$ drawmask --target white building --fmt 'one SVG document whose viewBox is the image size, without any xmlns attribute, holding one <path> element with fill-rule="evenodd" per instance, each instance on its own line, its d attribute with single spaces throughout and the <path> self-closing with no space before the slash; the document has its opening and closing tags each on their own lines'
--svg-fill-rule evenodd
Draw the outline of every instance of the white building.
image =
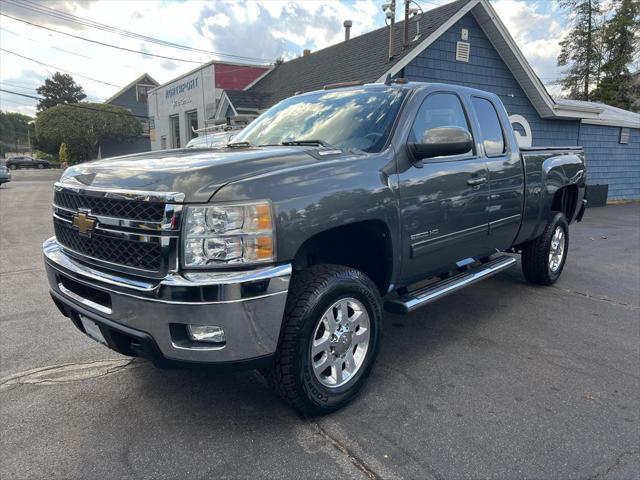
<svg viewBox="0 0 640 480">
<path fill-rule="evenodd" d="M 151 150 L 183 147 L 198 134 L 193 131 L 220 120 L 215 117 L 224 90 L 242 90 L 249 86 L 269 71 L 270 67 L 213 61 L 189 72 L 171 81 L 149 91 L 148 103 L 150 122 Z"/>
</svg>

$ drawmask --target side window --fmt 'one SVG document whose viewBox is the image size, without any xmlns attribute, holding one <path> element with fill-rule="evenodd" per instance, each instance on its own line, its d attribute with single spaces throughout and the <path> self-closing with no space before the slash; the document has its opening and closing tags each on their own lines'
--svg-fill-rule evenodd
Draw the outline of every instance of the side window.
<svg viewBox="0 0 640 480">
<path fill-rule="evenodd" d="M 505 152 L 505 143 L 503 131 L 499 120 L 498 115 L 493 103 L 486 99 L 478 97 L 472 97 L 472 103 L 477 116 L 480 127 L 480 131 L 483 138 L 484 149 L 487 156 L 499 155 Z"/>
</svg>

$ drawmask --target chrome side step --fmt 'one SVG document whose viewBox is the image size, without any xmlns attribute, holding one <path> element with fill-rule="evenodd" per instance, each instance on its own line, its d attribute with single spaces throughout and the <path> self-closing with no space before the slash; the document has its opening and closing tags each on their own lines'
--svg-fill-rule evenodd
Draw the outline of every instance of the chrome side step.
<svg viewBox="0 0 640 480">
<path fill-rule="evenodd" d="M 400 297 L 385 302 L 385 310 L 392 313 L 401 314 L 408 314 L 418 308 L 475 283 L 479 281 L 492 276 L 510 267 L 516 263 L 516 259 L 512 257 L 504 255 L 472 268 L 466 271 L 438 282 L 408 293 Z"/>
</svg>

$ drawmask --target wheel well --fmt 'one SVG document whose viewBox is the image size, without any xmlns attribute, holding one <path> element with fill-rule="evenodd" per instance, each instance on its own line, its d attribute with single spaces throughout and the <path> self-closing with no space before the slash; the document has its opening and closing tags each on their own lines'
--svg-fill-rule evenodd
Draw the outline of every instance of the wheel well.
<svg viewBox="0 0 640 480">
<path fill-rule="evenodd" d="M 377 220 L 358 222 L 330 229 L 317 234 L 305 241 L 298 251 L 293 262 L 293 270 L 299 270 L 315 264 L 327 263 L 348 266 L 363 272 L 375 283 L 382 295 L 386 294 L 390 282 L 393 258 L 392 249 L 392 243 L 389 231 L 385 223 Z"/>
<path fill-rule="evenodd" d="M 569 224 L 572 220 L 576 210 L 578 197 L 578 187 L 575 185 L 568 185 L 559 189 L 558 189 L 554 195 L 552 203 L 552 210 L 563 212 Z"/>
</svg>

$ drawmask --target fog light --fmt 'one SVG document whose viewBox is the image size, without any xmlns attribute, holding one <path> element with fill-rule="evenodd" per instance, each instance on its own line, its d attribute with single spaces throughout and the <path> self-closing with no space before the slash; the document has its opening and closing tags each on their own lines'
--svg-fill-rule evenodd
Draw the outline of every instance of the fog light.
<svg viewBox="0 0 640 480">
<path fill-rule="evenodd" d="M 187 331 L 190 339 L 197 342 L 220 343 L 226 343 L 225 334 L 223 328 L 218 326 L 202 325 L 187 325 Z"/>
</svg>

